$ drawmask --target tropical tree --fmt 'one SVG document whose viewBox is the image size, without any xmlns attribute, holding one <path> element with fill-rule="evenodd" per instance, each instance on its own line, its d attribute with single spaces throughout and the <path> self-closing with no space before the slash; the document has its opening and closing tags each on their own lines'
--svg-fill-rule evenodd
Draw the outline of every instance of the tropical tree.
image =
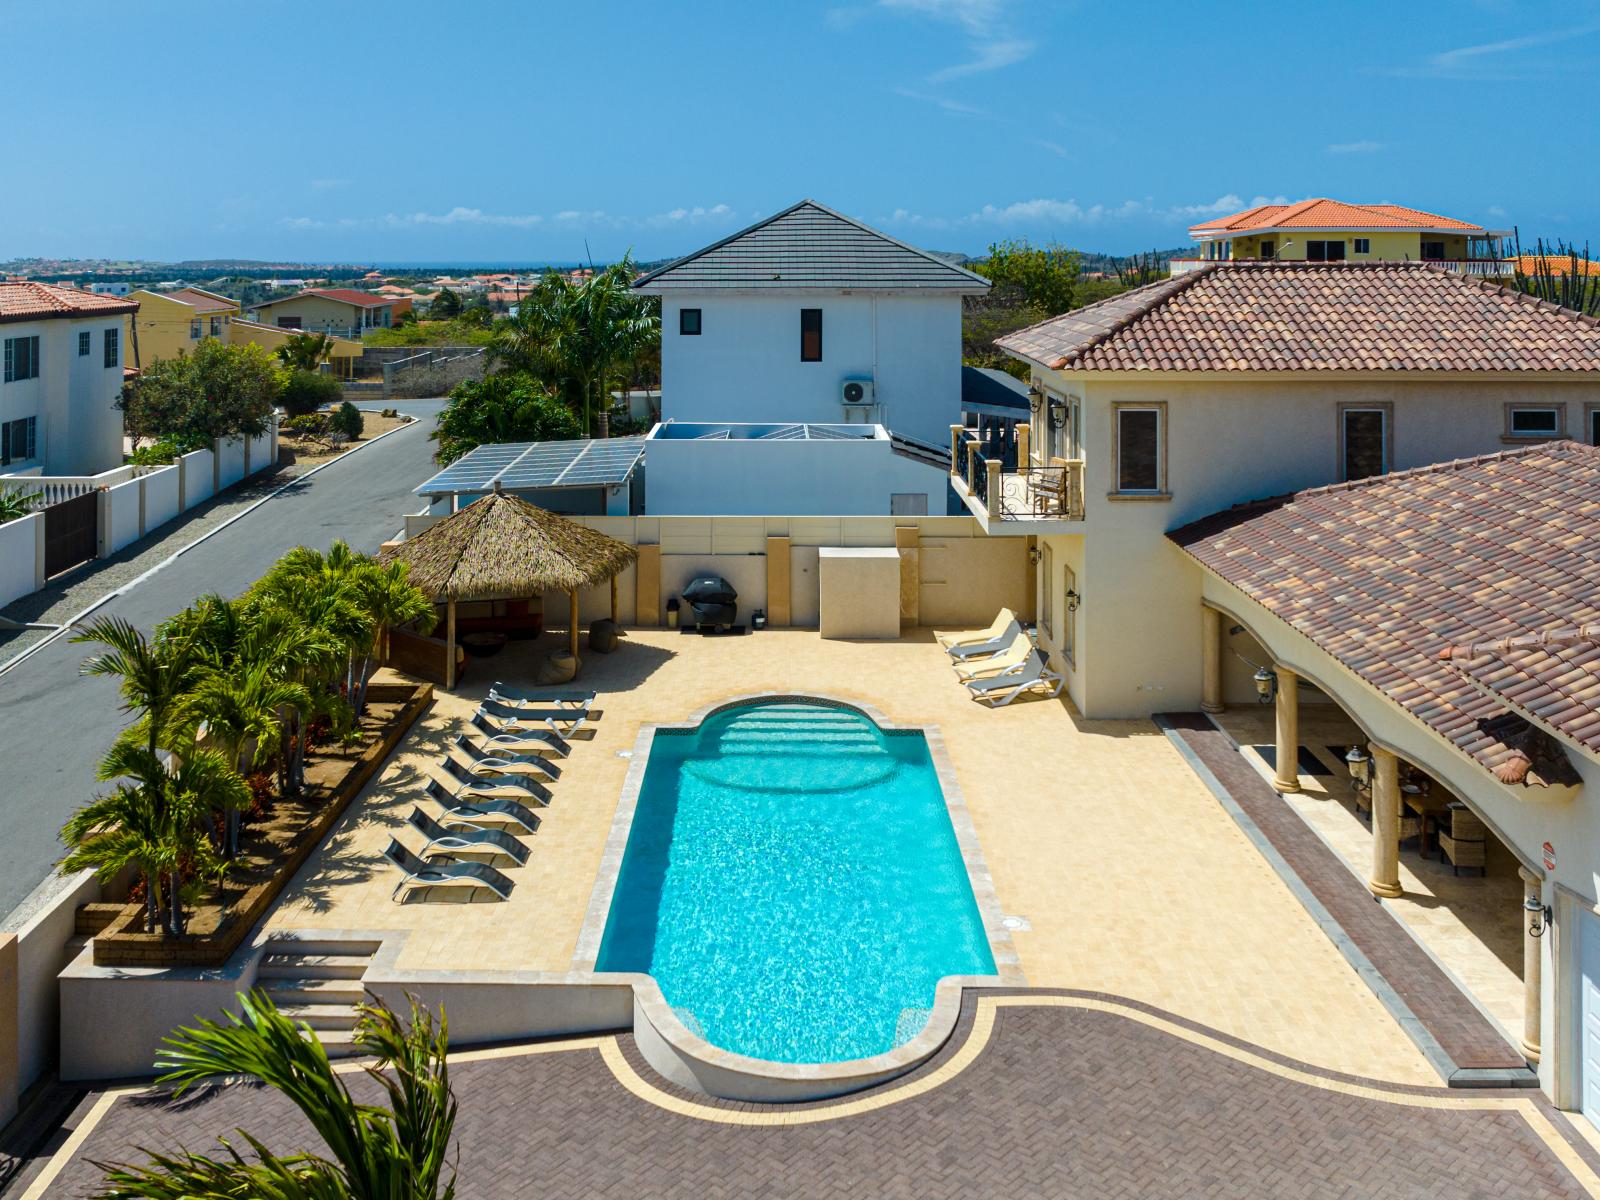
<svg viewBox="0 0 1600 1200">
<path fill-rule="evenodd" d="M 459 316 L 464 308 L 459 295 L 446 286 L 440 289 L 429 304 L 429 317 L 441 320 L 448 320 Z"/>
<path fill-rule="evenodd" d="M 201 341 L 191 354 L 154 361 L 125 390 L 116 405 L 122 410 L 125 430 L 136 440 L 170 438 L 187 450 L 210 444 L 214 439 L 239 435 L 257 436 L 264 431 L 282 386 L 282 373 L 264 349 L 252 344 L 234 346 L 210 338 Z"/>
<path fill-rule="evenodd" d="M 33 510 L 32 505 L 41 497 L 42 493 L 36 492 L 26 492 L 19 488 L 0 488 L 0 524 L 26 516 Z"/>
<path fill-rule="evenodd" d="M 333 339 L 325 333 L 301 332 L 289 336 L 277 351 L 278 360 L 289 370 L 315 371 L 332 356 Z"/>
<path fill-rule="evenodd" d="M 559 401 L 547 386 L 527 373 L 502 372 L 459 384 L 451 392 L 430 436 L 439 443 L 434 458 L 442 465 L 453 461 L 477 446 L 509 442 L 563 440 L 582 437 L 583 429 L 569 408 Z"/>
<path fill-rule="evenodd" d="M 243 1151 L 224 1139 L 222 1155 L 141 1150 L 150 1160 L 143 1165 L 106 1165 L 104 1200 L 259 1198 L 263 1200 L 451 1200 L 455 1193 L 455 1168 L 450 1146 L 458 1107 L 448 1078 L 448 1027 L 412 1000 L 408 1022 L 382 1005 L 362 1005 L 355 1033 L 355 1044 L 377 1061 L 363 1069 L 387 1097 L 385 1106 L 357 1103 L 310 1029 L 285 1017 L 260 991 L 240 996 L 241 1013 L 220 1022 L 204 1020 L 167 1038 L 155 1064 L 180 1097 L 192 1086 L 251 1075 L 282 1094 L 303 1113 L 330 1152 L 328 1156 L 307 1152 L 279 1155 L 245 1131 Z"/>
<path fill-rule="evenodd" d="M 141 714 L 134 725 L 151 757 L 161 748 L 173 749 L 172 740 L 175 719 L 184 696 L 196 685 L 204 670 L 204 663 L 190 638 L 183 636 L 159 638 L 151 643 L 139 629 L 120 617 L 106 616 L 85 625 L 70 639 L 76 643 L 99 643 L 108 649 L 85 660 L 80 669 L 83 674 L 119 678 L 124 711 Z"/>
<path fill-rule="evenodd" d="M 365 711 L 365 700 L 372 660 L 381 640 L 392 628 L 414 624 L 425 634 L 431 631 L 437 620 L 437 611 L 432 600 L 408 579 L 409 569 L 406 563 L 394 562 L 383 564 L 370 559 L 360 570 L 357 582 L 360 604 L 372 623 L 372 633 L 362 646 L 362 660 L 356 676 L 358 682 L 353 704 L 357 716 Z"/>
</svg>

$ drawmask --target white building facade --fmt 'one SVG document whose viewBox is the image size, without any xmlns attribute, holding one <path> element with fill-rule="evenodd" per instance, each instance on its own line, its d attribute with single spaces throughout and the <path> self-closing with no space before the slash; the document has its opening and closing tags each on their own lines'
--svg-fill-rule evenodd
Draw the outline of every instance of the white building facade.
<svg viewBox="0 0 1600 1200">
<path fill-rule="evenodd" d="M 32 472 L 53 475 L 89 475 L 115 467 L 122 462 L 122 417 L 116 406 L 123 382 L 123 316 L 137 310 L 136 302 L 39 283 L 0 283 L 0 349 L 3 353 L 3 372 L 0 376 L 0 473 Z"/>
</svg>

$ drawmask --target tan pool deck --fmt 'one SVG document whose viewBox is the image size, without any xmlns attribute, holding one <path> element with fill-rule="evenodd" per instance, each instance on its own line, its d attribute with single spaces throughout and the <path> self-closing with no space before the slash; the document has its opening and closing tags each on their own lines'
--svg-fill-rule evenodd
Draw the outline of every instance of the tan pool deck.
<svg viewBox="0 0 1600 1200">
<path fill-rule="evenodd" d="M 872 704 L 894 722 L 941 728 L 1005 914 L 1028 923 L 1011 934 L 1030 986 L 1093 989 L 1149 1003 L 1263 1047 L 1322 1067 L 1403 1083 L 1435 1085 L 1438 1076 L 1153 723 L 1142 721 L 1084 721 L 1065 700 L 1028 699 L 994 711 L 967 698 L 930 631 L 916 630 L 893 642 L 826 641 L 810 630 L 767 630 L 744 637 L 708 639 L 665 630 L 631 630 L 617 654 L 586 654 L 580 684 L 600 692 L 597 737 L 576 743 L 524 867 L 509 869 L 516 890 L 505 903 L 390 902 L 395 874 L 378 855 L 392 834 L 416 849 L 420 840 L 402 828 L 427 772 L 492 681 L 523 682 L 560 639 L 552 634 L 475 663 L 456 695 L 443 694 L 284 895 L 268 928 L 410 930 L 397 968 L 568 971 L 629 761 L 617 752 L 631 749 L 641 723 L 681 721 L 698 708 L 732 696 L 767 690 L 815 693 Z"/>
</svg>

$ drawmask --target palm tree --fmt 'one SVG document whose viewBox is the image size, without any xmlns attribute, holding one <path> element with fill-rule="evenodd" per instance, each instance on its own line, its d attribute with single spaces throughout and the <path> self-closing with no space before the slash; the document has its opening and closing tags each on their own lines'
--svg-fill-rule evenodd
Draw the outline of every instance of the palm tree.
<svg viewBox="0 0 1600 1200">
<path fill-rule="evenodd" d="M 140 730 L 152 757 L 159 748 L 176 749 L 169 745 L 172 723 L 181 699 L 199 679 L 204 666 L 189 636 L 176 636 L 149 641 L 134 625 L 118 617 L 102 617 L 81 628 L 70 640 L 74 642 L 97 642 L 109 648 L 106 652 L 86 658 L 80 669 L 84 675 L 114 676 L 120 679 L 124 711 L 142 714 L 133 727 Z"/>
<path fill-rule="evenodd" d="M 354 712 L 358 717 L 365 709 L 365 697 L 373 655 L 379 641 L 393 627 L 416 623 L 423 634 L 430 633 L 437 621 L 437 611 L 431 599 L 408 581 L 408 565 L 398 562 L 384 564 L 368 559 L 357 572 L 357 589 L 360 604 L 372 624 L 372 634 L 364 644 L 353 703 Z"/>
<path fill-rule="evenodd" d="M 0 492 L 0 524 L 26 516 L 33 510 L 33 504 L 41 498 L 42 492 L 25 492 L 20 488 L 2 488 Z"/>
<path fill-rule="evenodd" d="M 324 333 L 301 332 L 290 336 L 277 350 L 277 356 L 284 365 L 291 370 L 315 371 L 332 355 L 333 339 Z"/>
<path fill-rule="evenodd" d="M 412 1000 L 409 1022 L 382 1005 L 362 1005 L 355 1035 L 356 1045 L 379 1061 L 364 1070 L 385 1092 L 387 1105 L 357 1104 L 309 1028 L 284 1017 L 260 991 L 240 996 L 241 1014 L 174 1031 L 156 1062 L 180 1097 L 192 1086 L 242 1075 L 253 1076 L 283 1094 L 304 1114 L 330 1152 L 328 1157 L 308 1152 L 278 1155 L 244 1131 L 245 1153 L 224 1140 L 222 1156 L 212 1157 L 192 1152 L 160 1153 L 140 1149 L 150 1159 L 144 1166 L 108 1165 L 102 1200 L 178 1200 L 182 1198 L 259 1198 L 263 1200 L 451 1200 L 455 1193 L 455 1167 L 449 1149 L 458 1108 L 448 1079 L 448 1027 Z"/>
<path fill-rule="evenodd" d="M 61 867 L 63 873 L 92 868 L 102 881 L 113 878 L 126 869 L 133 869 L 143 879 L 146 891 L 146 933 L 154 933 L 159 923 L 166 849 L 162 834 L 159 792 L 138 784 L 122 784 L 78 810 L 65 825 L 60 836 L 70 850 Z"/>
</svg>

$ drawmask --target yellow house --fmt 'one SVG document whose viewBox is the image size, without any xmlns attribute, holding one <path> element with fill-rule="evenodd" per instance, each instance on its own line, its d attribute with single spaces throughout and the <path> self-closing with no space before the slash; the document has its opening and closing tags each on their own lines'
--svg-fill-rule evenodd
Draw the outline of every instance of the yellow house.
<svg viewBox="0 0 1600 1200">
<path fill-rule="evenodd" d="M 285 298 L 266 301 L 252 308 L 250 316 L 264 324 L 294 331 L 322 332 L 359 339 L 365 329 L 389 327 L 394 322 L 395 301 L 390 297 L 351 289 L 321 288 L 306 290 Z"/>
<path fill-rule="evenodd" d="M 1462 220 L 1394 204 L 1357 204 L 1317 197 L 1292 204 L 1261 205 L 1193 225 L 1188 232 L 1201 248 L 1200 258 L 1174 260 L 1171 273 L 1180 275 L 1206 261 L 1249 260 L 1306 261 L 1433 261 L 1465 274 L 1493 276 L 1510 274 L 1513 266 L 1496 252 L 1495 240 L 1507 234 Z"/>
<path fill-rule="evenodd" d="M 139 309 L 125 318 L 129 364 L 141 368 L 159 359 L 169 359 L 191 352 L 205 336 L 228 340 L 230 322 L 239 315 L 239 304 L 226 296 L 191 287 L 169 292 L 155 292 L 141 289 L 129 294 L 139 305 Z"/>
<path fill-rule="evenodd" d="M 253 320 L 236 317 L 228 325 L 230 345 L 254 344 L 259 345 L 275 357 L 278 351 L 290 338 L 303 331 L 266 325 Z M 355 361 L 364 354 L 364 346 L 356 340 L 329 335 L 330 350 L 329 363 L 334 374 L 346 378 L 353 376 Z"/>
</svg>

